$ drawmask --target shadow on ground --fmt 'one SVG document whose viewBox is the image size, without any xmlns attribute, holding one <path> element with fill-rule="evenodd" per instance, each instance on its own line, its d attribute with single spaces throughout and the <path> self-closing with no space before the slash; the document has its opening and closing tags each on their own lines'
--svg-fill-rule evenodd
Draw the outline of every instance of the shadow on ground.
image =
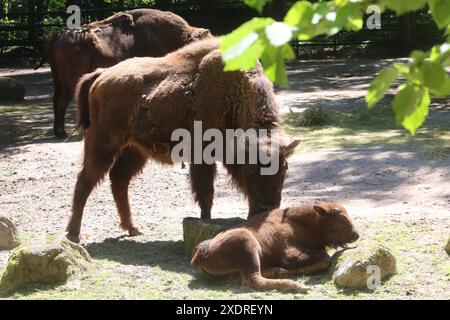
<svg viewBox="0 0 450 320">
<path fill-rule="evenodd" d="M 101 259 L 118 262 L 129 265 L 144 265 L 153 267 L 157 266 L 162 269 L 177 272 L 193 273 L 194 270 L 191 268 L 188 255 L 186 254 L 184 245 L 182 241 L 158 241 L 140 242 L 124 238 L 108 238 L 104 242 L 88 243 L 85 247 L 93 259 Z"/>
<path fill-rule="evenodd" d="M 177 273 L 184 273 L 194 276 L 188 285 L 190 289 L 203 289 L 219 291 L 233 291 L 241 293 L 251 292 L 255 291 L 250 288 L 243 287 L 237 283 L 230 283 L 226 279 L 221 277 L 215 278 L 208 278 L 202 275 L 190 265 L 190 258 L 186 253 L 184 245 L 182 241 L 159 241 L 139 242 L 121 237 L 107 239 L 103 242 L 86 244 L 85 249 L 88 251 L 92 258 L 96 259 L 112 261 L 127 265 L 141 265 L 153 267 L 158 267 L 164 270 Z M 317 285 L 329 281 L 329 275 L 325 272 L 318 275 L 309 276 L 301 279 L 308 285 Z"/>
<path fill-rule="evenodd" d="M 48 69 L 34 73 L 30 73 L 26 70 L 21 73 L 15 73 L 9 76 L 24 83 L 26 88 L 26 96 L 24 101 L 13 103 L 0 102 L 0 152 L 5 153 L 14 153 L 14 148 L 22 145 L 38 143 L 61 143 L 80 140 L 77 137 L 73 136 L 66 140 L 56 139 L 53 135 L 53 121 L 54 121 L 52 100 L 51 97 L 53 89 L 51 75 Z M 66 118 L 66 127 L 69 134 L 74 134 L 76 114 L 73 102 L 68 108 Z"/>
</svg>

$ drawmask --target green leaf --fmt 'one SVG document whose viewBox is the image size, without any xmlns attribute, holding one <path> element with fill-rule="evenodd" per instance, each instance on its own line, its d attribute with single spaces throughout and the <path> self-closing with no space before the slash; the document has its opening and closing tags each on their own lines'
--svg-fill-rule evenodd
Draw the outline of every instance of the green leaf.
<svg viewBox="0 0 450 320">
<path fill-rule="evenodd" d="M 265 44 L 264 36 L 260 36 L 262 35 L 266 26 L 271 24 L 275 21 L 270 18 L 255 18 L 235 29 L 232 33 L 231 33 L 220 38 L 221 42 L 221 49 L 223 61 L 225 62 L 225 71 L 240 70 L 247 70 L 253 68 L 256 64 L 257 59 L 259 58 L 264 50 Z"/>
<path fill-rule="evenodd" d="M 447 76 L 444 81 L 443 84 L 439 90 L 432 90 L 431 92 L 434 96 L 439 97 L 446 97 L 450 95 L 450 77 Z"/>
<path fill-rule="evenodd" d="M 430 88 L 433 92 L 433 90 L 438 91 L 442 88 L 447 77 L 447 73 L 443 67 L 443 66 L 437 63 L 426 63 L 423 67 L 424 78 L 424 82 L 426 86 Z"/>
<path fill-rule="evenodd" d="M 259 14 L 261 14 L 263 9 L 267 2 L 269 2 L 272 0 L 244 0 L 244 3 L 249 6 L 253 8 L 259 12 Z M 215 0 L 211 0 L 209 1 L 213 1 Z"/>
<path fill-rule="evenodd" d="M 410 69 L 409 66 L 402 63 L 394 63 L 394 65 L 393 65 L 396 70 L 398 70 L 399 73 L 406 78 L 408 77 L 410 73 Z"/>
<path fill-rule="evenodd" d="M 287 44 L 281 47 L 268 46 L 264 52 L 261 58 L 265 73 L 269 79 L 279 85 L 283 86 L 287 86 L 287 79 L 284 59 L 291 59 L 295 58 L 295 54 L 289 44 Z"/>
<path fill-rule="evenodd" d="M 360 10 L 360 6 L 356 3 L 348 3 L 348 4 L 337 9 L 337 15 L 335 23 L 336 26 L 340 28 L 347 26 L 351 28 L 352 27 L 362 26 L 363 23 L 361 18 L 362 14 Z"/>
<path fill-rule="evenodd" d="M 401 125 L 408 130 L 411 134 L 415 134 L 416 130 L 423 124 L 428 114 L 430 101 L 429 93 L 428 89 L 410 85 L 402 85 L 393 102 L 393 111 L 395 112 L 397 124 Z"/>
<path fill-rule="evenodd" d="M 265 32 L 266 36 L 270 44 L 274 46 L 281 46 L 287 43 L 291 40 L 292 36 L 293 35 L 291 26 L 285 23 L 281 22 L 274 22 L 274 23 L 267 26 L 266 25 Z"/>
<path fill-rule="evenodd" d="M 428 56 L 429 55 L 425 52 L 417 50 L 414 50 L 411 54 L 410 56 L 418 62 L 423 62 Z"/>
<path fill-rule="evenodd" d="M 288 12 L 284 19 L 285 23 L 286 23 L 292 26 L 303 27 L 307 27 L 310 23 L 312 19 L 314 12 L 311 3 L 308 1 L 300 1 L 295 3 L 292 7 Z"/>
<path fill-rule="evenodd" d="M 386 7 L 395 11 L 397 15 L 401 15 L 408 12 L 415 11 L 416 11 L 424 7 L 428 0 L 381 0 L 381 3 L 386 6 Z M 445 0 L 443 1 L 447 1 L 449 0 Z"/>
<path fill-rule="evenodd" d="M 450 1 L 448 0 L 431 0 L 430 3 L 430 9 L 434 19 L 437 23 L 438 27 L 442 29 L 447 27 L 450 23 Z"/>
<path fill-rule="evenodd" d="M 371 83 L 368 91 L 366 95 L 366 101 L 368 105 L 369 109 L 371 108 L 383 98 L 386 92 L 396 79 L 399 73 L 397 69 L 393 68 L 389 68 L 381 71 L 375 79 Z"/>
</svg>

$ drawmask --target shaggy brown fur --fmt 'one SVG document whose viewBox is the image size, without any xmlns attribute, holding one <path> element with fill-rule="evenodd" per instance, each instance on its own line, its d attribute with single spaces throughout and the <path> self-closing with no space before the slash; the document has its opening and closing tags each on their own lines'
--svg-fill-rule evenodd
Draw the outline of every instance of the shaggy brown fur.
<svg viewBox="0 0 450 320">
<path fill-rule="evenodd" d="M 170 151 L 178 142 L 171 141 L 171 134 L 175 129 L 185 128 L 192 131 L 194 120 L 202 120 L 203 130 L 215 128 L 224 133 L 225 128 L 252 128 L 279 129 L 278 111 L 272 85 L 263 72 L 261 66 L 247 72 L 224 72 L 218 39 L 210 38 L 189 45 L 162 58 L 133 58 L 106 69 L 85 76 L 79 84 L 77 97 L 80 114 L 80 125 L 85 128 L 85 151 L 83 167 L 79 175 L 75 190 L 72 216 L 68 226 L 68 238 L 78 241 L 83 210 L 86 200 L 95 186 L 110 169 L 112 190 L 121 220 L 121 225 L 132 234 L 139 233 L 132 223 L 127 191 L 130 179 L 143 168 L 149 157 L 161 163 L 172 164 Z M 299 142 L 295 141 L 288 146 L 281 146 L 279 152 L 273 152 L 279 158 L 280 168 L 275 175 L 260 175 L 261 164 L 225 165 L 235 184 L 248 198 L 250 216 L 280 206 L 282 188 L 287 166 L 286 158 L 293 152 Z M 200 206 L 202 218 L 210 218 L 214 192 L 215 165 L 196 164 L 190 166 L 192 191 Z"/>
<path fill-rule="evenodd" d="M 208 276 L 218 276 L 229 275 L 234 279 L 238 278 L 243 284 L 259 290 L 275 290 L 302 291 L 307 289 L 299 283 L 288 279 L 267 279 L 272 278 L 285 277 L 295 274 L 308 274 L 328 268 L 331 260 L 326 251 L 326 246 L 337 247 L 356 241 L 359 236 L 344 207 L 336 203 L 323 203 L 290 208 L 283 210 L 277 209 L 251 218 L 242 225 L 221 233 L 214 238 L 203 242 L 198 245 L 191 263 L 195 267 Z"/>
<path fill-rule="evenodd" d="M 148 9 L 137 9 L 124 12 L 120 12 L 104 20 L 85 25 L 78 29 L 68 30 L 54 34 L 45 45 L 45 50 L 52 72 L 54 87 L 53 103 L 54 107 L 54 132 L 57 137 L 65 137 L 64 120 L 67 106 L 74 95 L 75 85 L 82 75 L 92 71 L 99 67 L 108 67 L 131 57 L 141 56 L 158 57 L 178 49 L 191 42 L 211 35 L 208 30 L 189 26 L 187 22 L 180 17 L 170 12 Z"/>
</svg>

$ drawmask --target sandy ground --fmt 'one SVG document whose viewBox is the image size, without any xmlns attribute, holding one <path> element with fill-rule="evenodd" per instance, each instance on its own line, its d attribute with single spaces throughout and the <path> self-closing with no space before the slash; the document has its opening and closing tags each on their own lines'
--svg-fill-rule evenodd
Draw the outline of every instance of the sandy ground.
<svg viewBox="0 0 450 320">
<path fill-rule="evenodd" d="M 441 235 L 442 245 L 450 234 L 450 158 L 430 162 L 420 153 L 380 147 L 335 149 L 296 154 L 290 159 L 288 175 L 283 193 L 282 207 L 320 199 L 336 200 L 344 204 L 361 230 L 362 237 L 396 223 L 425 225 Z M 0 115 L 0 214 L 9 217 L 17 226 L 24 240 L 59 237 L 63 234 L 70 211 L 72 195 L 81 158 L 82 142 L 74 141 L 58 142 L 47 135 L 34 137 L 24 133 L 51 129 L 52 113 L 50 104 L 51 82 L 47 67 L 34 72 L 29 70 L 0 70 L 0 75 L 11 75 L 27 84 L 27 101 L 41 105 L 30 112 L 16 111 Z M 192 200 L 187 179 L 188 171 L 179 166 L 165 167 L 150 162 L 142 174 L 133 181 L 130 191 L 134 219 L 144 233 L 136 242 L 178 241 L 182 239 L 182 219 L 187 216 L 199 216 L 199 210 Z M 289 66 L 291 88 L 276 91 L 284 112 L 294 107 L 299 110 L 317 104 L 337 109 L 365 107 L 363 98 L 368 83 L 380 66 L 386 66 L 391 61 L 358 61 L 348 62 L 339 60 L 334 62 L 297 62 Z M 82 241 L 94 256 L 99 256 L 95 245 L 124 234 L 118 227 L 118 219 L 108 184 L 106 180 L 92 194 L 86 207 L 82 230 Z M 216 194 L 213 217 L 245 216 L 246 202 L 231 186 L 224 170 L 220 168 L 216 186 Z M 450 282 L 444 281 L 434 293 L 435 283 L 422 284 L 412 295 L 420 298 L 425 291 L 432 297 L 449 298 Z M 189 274 L 194 274 L 186 258 L 182 270 Z M 0 267 L 6 263 L 8 252 L 0 252 Z M 131 264 L 132 272 L 151 272 Z M 68 126 L 73 126 L 74 118 L 71 112 Z M 113 270 L 121 270 L 126 263 Z"/>
</svg>

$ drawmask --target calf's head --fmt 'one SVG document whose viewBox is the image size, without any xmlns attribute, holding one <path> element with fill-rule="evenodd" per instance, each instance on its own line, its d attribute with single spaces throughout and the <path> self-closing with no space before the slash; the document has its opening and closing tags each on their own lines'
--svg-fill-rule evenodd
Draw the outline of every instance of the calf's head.
<svg viewBox="0 0 450 320">
<path fill-rule="evenodd" d="M 323 236 L 324 245 L 332 247 L 344 246 L 349 243 L 355 242 L 359 237 L 359 235 L 345 208 L 341 205 L 336 203 L 321 203 L 313 206 L 314 210 L 318 213 L 321 232 Z"/>
</svg>

